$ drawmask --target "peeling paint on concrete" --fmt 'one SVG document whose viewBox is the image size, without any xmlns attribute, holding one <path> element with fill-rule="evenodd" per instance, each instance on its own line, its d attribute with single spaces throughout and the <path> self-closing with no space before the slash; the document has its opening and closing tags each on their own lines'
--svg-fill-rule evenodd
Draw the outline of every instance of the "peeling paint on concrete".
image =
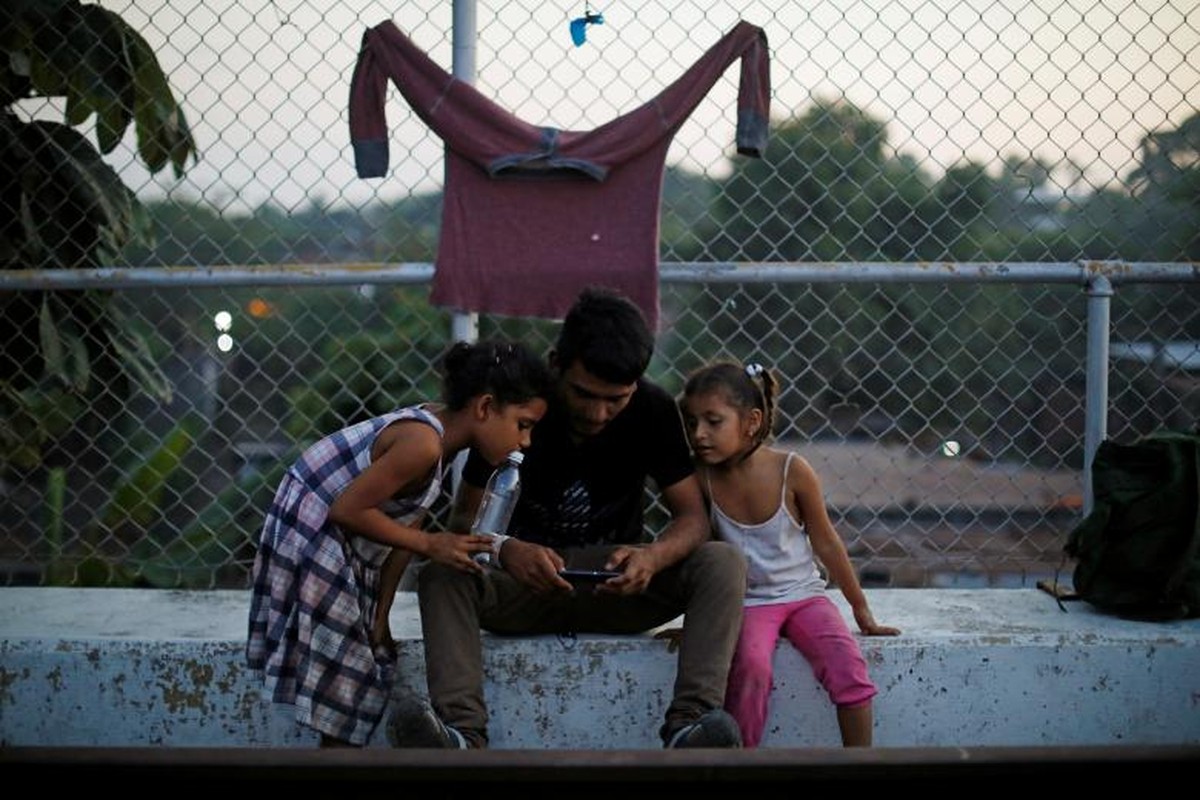
<svg viewBox="0 0 1200 800">
<path fill-rule="evenodd" d="M 14 671 L 0 667 L 0 710 L 5 706 L 13 703 L 12 687 L 16 686 L 22 680 L 27 679 L 28 675 L 28 670 Z M 2 741 L 2 736 L 0 736 L 0 741 Z"/>
<path fill-rule="evenodd" d="M 1200 743 L 1200 622 L 1136 623 L 1099 615 L 1073 604 L 1068 615 L 1035 590 L 867 590 L 875 615 L 905 631 L 900 637 L 863 637 L 859 640 L 880 693 L 875 702 L 875 742 L 881 746 L 945 746 Z M 0 589 L 0 743 L 14 745 L 316 746 L 316 735 L 296 725 L 291 707 L 272 705 L 243 661 L 248 594 L 236 592 L 13 589 Z M 486 637 L 485 671 L 493 747 L 660 747 L 657 731 L 670 698 L 677 655 L 650 635 L 579 637 Z M 804 659 L 784 642 L 778 652 L 765 746 L 837 746 L 836 713 Z M 394 608 L 392 626 L 398 637 L 397 685 L 424 694 L 424 665 L 415 598 L 401 594 Z M 380 731 L 371 746 L 386 746 Z"/>
<path fill-rule="evenodd" d="M 164 662 L 159 662 L 162 668 L 159 681 L 162 699 L 171 713 L 176 714 L 185 709 L 193 709 L 200 712 L 206 712 L 210 707 L 205 698 L 220 695 L 208 692 L 214 671 L 214 664 L 200 662 L 190 657 L 177 666 Z"/>
</svg>

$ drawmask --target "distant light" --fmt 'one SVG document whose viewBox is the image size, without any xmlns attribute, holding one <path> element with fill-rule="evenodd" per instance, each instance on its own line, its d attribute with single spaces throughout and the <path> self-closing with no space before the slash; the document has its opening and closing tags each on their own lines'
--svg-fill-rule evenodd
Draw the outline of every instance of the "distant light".
<svg viewBox="0 0 1200 800">
<path fill-rule="evenodd" d="M 262 319 L 275 315 L 275 308 L 271 303 L 259 297 L 254 297 L 247 304 L 247 312 L 253 317 L 257 319 Z"/>
<path fill-rule="evenodd" d="M 941 450 L 942 455 L 948 457 L 956 457 L 960 455 L 961 451 L 961 446 L 959 442 L 954 440 L 948 440 L 942 443 Z"/>
<path fill-rule="evenodd" d="M 216 313 L 213 319 L 215 327 L 219 331 L 227 331 L 231 329 L 232 319 L 232 315 L 227 311 L 222 310 Z"/>
<path fill-rule="evenodd" d="M 223 333 L 217 337 L 217 347 L 222 352 L 228 352 L 232 350 L 234 345 L 233 337 L 227 333 Z"/>
</svg>

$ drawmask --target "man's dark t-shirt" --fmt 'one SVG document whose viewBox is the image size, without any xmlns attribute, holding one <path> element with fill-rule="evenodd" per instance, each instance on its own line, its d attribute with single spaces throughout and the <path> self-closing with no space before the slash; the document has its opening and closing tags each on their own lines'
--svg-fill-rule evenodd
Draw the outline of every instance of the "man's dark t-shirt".
<svg viewBox="0 0 1200 800">
<path fill-rule="evenodd" d="M 643 518 L 647 477 L 659 488 L 668 487 L 694 472 L 690 452 L 675 401 L 659 386 L 641 379 L 627 406 L 599 432 L 578 444 L 572 441 L 565 411 L 556 401 L 532 430 L 532 441 L 521 466 L 521 495 L 507 532 L 523 540 L 553 547 L 567 547 L 591 544 L 620 544 L 644 542 Z M 463 478 L 467 483 L 482 488 L 492 468 L 473 451 L 464 467 Z"/>
</svg>

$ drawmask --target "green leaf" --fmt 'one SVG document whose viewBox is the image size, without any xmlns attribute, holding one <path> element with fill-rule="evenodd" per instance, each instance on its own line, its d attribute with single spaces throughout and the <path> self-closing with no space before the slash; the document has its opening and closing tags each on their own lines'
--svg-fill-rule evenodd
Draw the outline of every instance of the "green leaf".
<svg viewBox="0 0 1200 800">
<path fill-rule="evenodd" d="M 85 96 L 75 92 L 68 92 L 66 99 L 65 120 L 68 125 L 75 127 L 83 124 L 93 112 L 93 107 Z"/>
<path fill-rule="evenodd" d="M 78 68 L 75 84 L 83 86 L 97 115 L 97 139 L 101 153 L 110 153 L 119 143 L 132 119 L 132 101 L 134 94 L 133 67 L 126 42 L 133 32 L 119 16 L 99 6 L 89 5 L 82 8 L 80 24 L 89 37 Z"/>
<path fill-rule="evenodd" d="M 176 107 L 175 114 L 175 126 L 178 132 L 174 142 L 170 149 L 170 156 L 173 166 L 173 174 L 177 179 L 183 177 L 186 164 L 189 155 L 196 159 L 196 147 L 189 127 L 182 111 Z"/>
<path fill-rule="evenodd" d="M 98 110 L 96 129 L 99 148 L 102 153 L 106 154 L 112 152 L 121 141 L 127 121 L 120 102 L 109 102 L 102 105 Z"/>
<path fill-rule="evenodd" d="M 70 196 L 88 218 L 100 225 L 115 243 L 125 243 L 129 238 L 136 199 L 117 174 L 83 136 L 69 127 L 62 124 L 39 120 L 28 124 L 31 134 L 37 134 L 59 157 L 55 163 L 55 172 L 46 177 L 55 184 L 70 192 Z"/>
<path fill-rule="evenodd" d="M 108 312 L 113 328 L 110 336 L 110 340 L 120 359 L 123 367 L 130 372 L 135 381 L 143 390 L 163 403 L 170 403 L 173 397 L 173 386 L 150 351 L 143 337 L 135 332 L 130 322 L 122 312 L 112 307 Z"/>
<path fill-rule="evenodd" d="M 116 487 L 111 498 L 99 517 L 104 528 L 112 530 L 129 523 L 143 528 L 149 525 L 157 514 L 167 482 L 196 442 L 196 432 L 202 423 L 197 415 L 191 415 L 181 420 L 166 436 L 160 446 L 144 457 L 123 483 Z"/>
<path fill-rule="evenodd" d="M 129 30 L 126 40 L 136 87 L 135 114 L 139 154 L 152 172 L 157 172 L 170 160 L 175 164 L 178 175 L 188 156 L 195 154 L 195 145 L 183 114 L 176 103 L 167 81 L 151 48 L 137 32 Z"/>
<path fill-rule="evenodd" d="M 81 337 L 72 336 L 68 338 L 69 348 L 69 356 L 66 363 L 67 371 L 66 377 L 74 391 L 82 394 L 87 391 L 91 376 L 91 365 L 86 343 Z"/>
<path fill-rule="evenodd" d="M 43 300 L 39 315 L 39 340 L 46 372 L 67 383 L 67 374 L 62 339 L 50 305 L 50 299 L 47 295 Z"/>
<path fill-rule="evenodd" d="M 64 468 L 56 467 L 49 470 L 46 485 L 46 509 L 45 536 L 49 551 L 46 581 L 52 585 L 60 585 L 68 580 L 68 575 L 62 564 L 63 552 L 63 531 L 66 485 L 66 472 Z"/>
<path fill-rule="evenodd" d="M 50 2 L 45 4 L 22 4 L 13 17 L 19 23 L 4 26 L 4 52 L 10 55 L 8 67 L 14 75 L 27 75 L 34 94 L 49 97 L 66 97 L 66 121 L 71 127 L 82 125 L 94 112 L 97 116 L 96 131 L 100 152 L 109 153 L 118 145 L 131 123 L 136 126 L 139 155 L 153 174 L 171 162 L 179 178 L 189 156 L 196 157 L 193 137 L 154 53 L 143 37 L 118 14 L 95 4 Z"/>
</svg>

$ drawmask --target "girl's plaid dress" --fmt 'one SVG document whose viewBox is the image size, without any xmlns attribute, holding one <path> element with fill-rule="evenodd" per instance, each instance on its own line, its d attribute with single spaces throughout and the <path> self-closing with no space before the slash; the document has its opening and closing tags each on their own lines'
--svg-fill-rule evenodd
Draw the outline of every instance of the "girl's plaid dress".
<svg viewBox="0 0 1200 800">
<path fill-rule="evenodd" d="M 327 520 L 329 507 L 346 486 L 370 464 L 370 450 L 379 432 L 397 420 L 420 420 L 445 435 L 438 418 L 420 406 L 398 410 L 354 425 L 323 438 L 307 449 L 284 475 L 266 517 L 254 566 L 247 653 L 249 667 L 262 673 L 267 694 L 275 702 L 295 705 L 297 722 L 329 736 L 358 745 L 366 744 L 383 714 L 393 678 L 394 656 L 385 645 L 371 648 L 370 633 L 377 607 L 381 567 L 391 548 L 359 536 L 349 536 Z M 390 500 L 380 510 L 403 524 L 416 524 L 440 494 L 444 467 L 440 459 L 428 484 L 418 495 Z"/>
</svg>

